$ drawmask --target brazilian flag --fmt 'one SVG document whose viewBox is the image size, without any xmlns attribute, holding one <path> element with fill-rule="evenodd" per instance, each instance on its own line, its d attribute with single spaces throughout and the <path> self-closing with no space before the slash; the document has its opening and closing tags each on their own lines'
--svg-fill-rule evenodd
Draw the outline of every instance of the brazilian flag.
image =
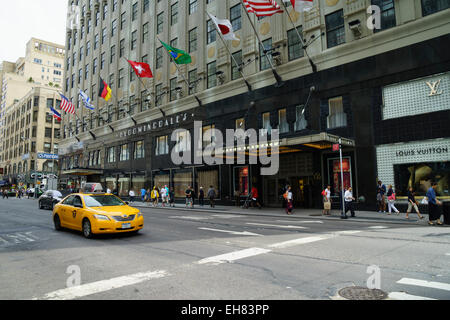
<svg viewBox="0 0 450 320">
<path fill-rule="evenodd" d="M 164 46 L 171 56 L 173 60 L 176 64 L 189 64 L 193 61 L 190 55 L 184 51 L 181 50 L 173 47 L 159 40 L 163 46 Z"/>
</svg>

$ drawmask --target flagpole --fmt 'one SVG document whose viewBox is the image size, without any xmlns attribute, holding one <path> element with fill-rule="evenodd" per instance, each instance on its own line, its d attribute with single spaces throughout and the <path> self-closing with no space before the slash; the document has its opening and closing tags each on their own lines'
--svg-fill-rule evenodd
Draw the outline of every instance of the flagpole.
<svg viewBox="0 0 450 320">
<path fill-rule="evenodd" d="M 178 65 L 174 62 L 172 57 L 166 48 L 164 49 L 169 57 L 170 61 L 172 61 L 176 67 L 179 75 L 181 76 L 184 81 L 187 85 L 188 92 L 189 92 L 190 86 L 189 82 L 187 80 L 183 74 L 180 70 Z M 194 98 L 196 99 L 199 104 L 200 108 L 201 107 L 203 106 L 201 101 L 194 93 Z M 157 38 L 161 43 L 163 42 L 157 36 Z"/>
<path fill-rule="evenodd" d="M 289 19 L 295 31 L 301 42 L 303 48 L 306 54 L 313 71 L 315 74 L 317 71 L 317 67 L 312 60 L 307 51 L 307 46 L 306 46 L 302 37 L 297 29 L 297 28 L 289 13 L 286 5 L 284 1 L 285 0 L 281 0 L 282 4 Z M 295 11 L 295 8 L 292 9 Z"/>
<path fill-rule="evenodd" d="M 249 13 L 245 5 L 242 0 L 240 0 L 241 3 L 243 7 L 247 17 L 253 29 L 261 47 L 263 48 L 263 52 L 270 65 L 273 74 L 277 82 L 277 87 L 281 87 L 284 83 L 281 78 L 276 71 L 271 60 L 269 58 L 267 54 L 267 52 L 260 38 L 255 26 L 254 26 L 253 22 L 250 17 Z"/>
<path fill-rule="evenodd" d="M 236 65 L 241 75 L 247 86 L 249 91 L 252 91 L 252 87 L 251 86 L 248 82 L 243 73 L 243 71 L 241 67 L 240 67 L 228 46 L 223 37 L 221 32 L 217 27 L 216 23 L 214 23 L 215 28 L 223 44 L 227 50 L 232 59 Z M 210 15 L 209 12 L 206 11 L 208 15 Z"/>
<path fill-rule="evenodd" d="M 137 75 L 138 79 L 139 77 L 140 82 L 145 89 L 152 98 L 152 99 L 154 98 L 152 94 L 151 95 L 151 90 L 148 88 L 147 87 L 141 77 Z M 157 107 L 162 114 L 164 118 L 165 116 L 166 118 L 166 114 L 165 113 L 161 108 Z M 124 57 L 123 58 L 127 61 L 129 65 L 130 63 L 128 62 L 129 60 Z M 132 67 L 131 65 L 129 66 Z M 156 102 L 156 98 L 155 101 Z M 155 104 L 156 107 L 156 103 Z M 134 69 L 133 70 L 134 72 Z"/>
</svg>

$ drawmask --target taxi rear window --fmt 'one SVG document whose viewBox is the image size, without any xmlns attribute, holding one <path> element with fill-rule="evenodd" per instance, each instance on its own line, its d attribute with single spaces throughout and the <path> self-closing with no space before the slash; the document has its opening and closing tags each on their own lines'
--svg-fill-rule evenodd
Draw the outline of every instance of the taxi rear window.
<svg viewBox="0 0 450 320">
<path fill-rule="evenodd" d="M 88 207 L 94 207 L 113 206 L 122 206 L 126 204 L 118 198 L 112 195 L 94 195 L 92 196 L 86 196 L 84 197 L 85 205 Z"/>
</svg>

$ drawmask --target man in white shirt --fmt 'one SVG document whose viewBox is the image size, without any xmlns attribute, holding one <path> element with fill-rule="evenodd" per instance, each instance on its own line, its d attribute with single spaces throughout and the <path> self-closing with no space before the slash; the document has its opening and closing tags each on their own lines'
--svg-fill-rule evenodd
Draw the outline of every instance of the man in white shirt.
<svg viewBox="0 0 450 320">
<path fill-rule="evenodd" d="M 133 190 L 130 190 L 129 193 L 130 202 L 131 204 L 134 200 L 135 194 Z"/>
<path fill-rule="evenodd" d="M 354 207 L 353 206 L 353 202 L 355 199 L 352 194 L 352 189 L 350 186 L 346 191 L 344 195 L 345 205 L 345 217 L 348 211 L 352 212 L 351 213 L 351 217 L 355 217 Z"/>
<path fill-rule="evenodd" d="M 168 204 L 168 193 L 167 186 L 165 186 L 161 188 L 162 207 L 164 207 L 167 202 Z"/>
</svg>

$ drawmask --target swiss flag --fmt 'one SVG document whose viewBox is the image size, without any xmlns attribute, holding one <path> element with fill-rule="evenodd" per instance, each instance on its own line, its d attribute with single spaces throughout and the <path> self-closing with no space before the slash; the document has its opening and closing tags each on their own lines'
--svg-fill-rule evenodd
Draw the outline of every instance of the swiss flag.
<svg viewBox="0 0 450 320">
<path fill-rule="evenodd" d="M 133 61 L 127 60 L 130 64 L 134 70 L 137 76 L 141 78 L 153 78 L 153 75 L 149 65 L 146 63 L 135 62 Z"/>
<path fill-rule="evenodd" d="M 221 34 L 222 34 L 224 39 L 227 40 L 239 40 L 235 35 L 230 21 L 225 19 L 218 19 L 214 16 L 208 13 L 211 19 L 215 24 L 217 29 L 220 30 Z"/>
<path fill-rule="evenodd" d="M 295 11 L 299 12 L 308 11 L 313 7 L 313 0 L 282 0 L 285 2 L 291 2 L 292 5 Z"/>
</svg>

